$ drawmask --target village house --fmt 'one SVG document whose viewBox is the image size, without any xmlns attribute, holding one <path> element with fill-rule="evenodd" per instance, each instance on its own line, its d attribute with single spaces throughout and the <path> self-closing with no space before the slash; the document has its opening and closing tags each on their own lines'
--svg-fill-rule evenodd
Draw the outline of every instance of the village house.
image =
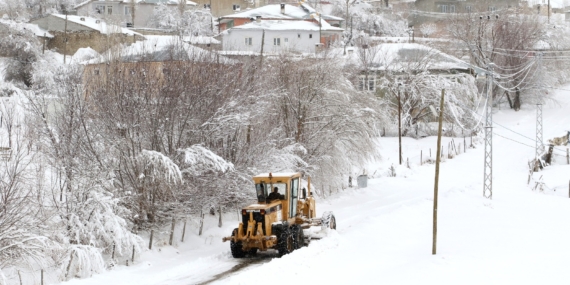
<svg viewBox="0 0 570 285">
<path fill-rule="evenodd" d="M 329 47 L 331 43 L 339 39 L 342 35 L 343 29 L 329 25 L 326 21 L 321 21 L 321 25 L 318 23 L 306 21 L 263 20 L 259 19 L 255 21 L 229 29 L 223 33 L 223 51 L 227 52 L 231 51 L 260 53 L 262 52 L 275 54 L 284 52 L 313 53 L 317 52 L 321 47 Z"/>
<path fill-rule="evenodd" d="M 428 72 L 433 75 L 438 75 L 453 80 L 466 75 L 475 76 L 484 73 L 484 70 L 475 67 L 451 55 L 442 52 L 436 49 L 415 43 L 384 43 L 376 45 L 363 47 L 348 47 L 345 55 L 343 49 L 335 49 L 330 56 L 338 56 L 344 58 L 345 64 L 357 66 L 361 67 L 358 75 L 356 79 L 356 85 L 359 90 L 378 92 L 378 83 L 381 79 L 385 79 L 389 81 L 394 81 L 402 80 L 403 77 L 424 72 Z"/>
<path fill-rule="evenodd" d="M 220 33 L 221 32 L 231 28 L 250 23 L 257 20 L 279 20 L 284 22 L 287 21 L 304 21 L 317 22 L 320 20 L 329 24 L 334 27 L 343 27 L 344 18 L 328 15 L 322 15 L 322 19 L 314 16 L 322 14 L 304 2 L 300 2 L 298 6 L 283 3 L 281 4 L 272 4 L 238 13 L 224 16 L 219 18 L 219 23 L 218 28 Z"/>
<path fill-rule="evenodd" d="M 53 37 L 47 40 L 47 49 L 53 49 L 59 53 L 67 55 L 72 55 L 80 48 L 85 48 L 89 47 L 100 53 L 106 50 L 110 47 L 120 43 L 131 43 L 143 39 L 142 35 L 127 29 L 113 25 L 110 25 L 103 21 L 98 19 L 88 17 L 56 14 L 51 15 L 31 21 L 32 24 L 36 24 L 40 28 L 49 32 Z"/>
<path fill-rule="evenodd" d="M 108 22 L 127 27 L 139 28 L 144 27 L 148 27 L 148 20 L 152 17 L 154 10 L 158 4 L 163 4 L 173 8 L 173 9 L 177 9 L 179 5 L 179 0 L 128 0 L 122 1 L 118 0 L 114 1 L 96 0 L 88 0 L 74 7 L 78 16 L 89 16 L 104 19 Z M 196 7 L 196 3 L 191 1 L 186 1 L 185 5 L 185 9 L 192 9 Z"/>
</svg>

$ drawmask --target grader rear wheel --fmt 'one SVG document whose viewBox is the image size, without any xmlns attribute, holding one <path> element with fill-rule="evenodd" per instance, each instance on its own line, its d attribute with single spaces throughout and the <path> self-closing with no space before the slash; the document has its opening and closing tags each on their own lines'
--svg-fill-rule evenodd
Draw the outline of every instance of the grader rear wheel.
<svg viewBox="0 0 570 285">
<path fill-rule="evenodd" d="M 278 251 L 280 257 L 286 254 L 288 254 L 294 251 L 295 249 L 296 241 L 296 237 L 293 233 L 292 229 L 288 228 L 282 231 L 279 236 L 277 247 Z"/>
</svg>

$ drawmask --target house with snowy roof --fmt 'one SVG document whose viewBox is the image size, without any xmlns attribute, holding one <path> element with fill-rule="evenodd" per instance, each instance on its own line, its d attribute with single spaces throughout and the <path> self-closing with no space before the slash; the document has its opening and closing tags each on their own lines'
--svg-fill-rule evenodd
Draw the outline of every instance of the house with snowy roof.
<svg viewBox="0 0 570 285">
<path fill-rule="evenodd" d="M 222 47 L 224 53 L 229 54 L 241 53 L 258 54 L 262 53 L 266 54 L 293 53 L 316 53 L 320 48 L 329 47 L 331 43 L 339 39 L 343 32 L 342 28 L 334 27 L 322 20 L 318 22 L 305 21 L 265 20 L 257 19 L 258 20 L 232 28 L 223 32 Z"/>
<path fill-rule="evenodd" d="M 219 32 L 232 28 L 251 23 L 256 20 L 272 20 L 285 22 L 286 21 L 304 21 L 315 22 L 321 20 L 328 23 L 331 26 L 341 28 L 345 19 L 330 15 L 325 15 L 316 11 L 316 10 L 309 5 L 303 2 L 299 2 L 299 5 L 292 5 L 283 3 L 279 4 L 272 4 L 234 14 L 224 16 L 219 18 L 219 25 L 218 23 Z M 315 15 L 321 15 L 322 19 L 316 18 Z"/>
<path fill-rule="evenodd" d="M 48 39 L 46 48 L 51 49 L 55 49 L 57 52 L 68 55 L 72 55 L 80 48 L 85 48 L 89 47 L 99 52 L 107 50 L 110 46 L 121 43 L 131 43 L 143 39 L 142 35 L 125 28 L 108 24 L 104 21 L 95 18 L 79 16 L 55 14 L 50 14 L 48 16 L 31 21 L 30 24 L 35 24 L 40 28 L 50 33 L 53 37 Z"/>
<path fill-rule="evenodd" d="M 186 0 L 122 0 L 109 1 L 103 0 L 87 0 L 75 6 L 74 8 L 79 16 L 89 16 L 107 20 L 109 22 L 117 23 L 124 27 L 146 27 L 149 20 L 152 16 L 155 8 L 160 4 L 164 4 L 175 9 L 182 3 L 186 9 L 193 9 L 197 5 L 195 2 Z"/>
<path fill-rule="evenodd" d="M 485 71 L 477 67 L 471 65 L 455 57 L 433 48 L 423 45 L 415 43 L 384 43 L 373 46 L 359 47 L 348 47 L 345 54 L 343 49 L 335 49 L 329 52 L 326 56 L 339 58 L 343 60 L 345 65 L 350 65 L 358 67 L 359 73 L 356 79 L 356 85 L 359 90 L 376 91 L 378 84 L 380 80 L 397 81 L 405 81 L 405 77 L 412 77 L 419 73 L 434 75 L 454 81 L 467 75 L 473 77 L 479 74 L 485 73 Z"/>
</svg>

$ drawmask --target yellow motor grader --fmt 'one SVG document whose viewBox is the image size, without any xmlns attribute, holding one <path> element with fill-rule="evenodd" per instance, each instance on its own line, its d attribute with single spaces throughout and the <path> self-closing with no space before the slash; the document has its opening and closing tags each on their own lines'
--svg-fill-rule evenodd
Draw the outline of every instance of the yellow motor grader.
<svg viewBox="0 0 570 285">
<path fill-rule="evenodd" d="M 276 249 L 280 257 L 302 247 L 310 241 L 310 237 L 305 238 L 303 230 L 315 226 L 320 226 L 324 228 L 336 229 L 336 220 L 332 212 L 325 212 L 321 218 L 316 218 L 315 201 L 310 189 L 310 177 L 307 182 L 307 188 L 301 188 L 301 173 L 265 173 L 253 177 L 258 202 L 243 208 L 241 212 L 242 218 L 238 228 L 234 229 L 230 237 L 224 237 L 223 241 L 230 241 L 230 247 L 233 258 L 240 258 L 256 254 L 258 250 L 265 251 L 269 249 Z"/>
</svg>

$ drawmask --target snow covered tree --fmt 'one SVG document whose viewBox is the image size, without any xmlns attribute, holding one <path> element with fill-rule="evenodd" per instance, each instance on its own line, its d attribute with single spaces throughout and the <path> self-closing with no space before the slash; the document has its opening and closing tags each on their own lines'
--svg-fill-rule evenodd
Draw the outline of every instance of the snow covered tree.
<svg viewBox="0 0 570 285">
<path fill-rule="evenodd" d="M 12 21 L 2 21 L 0 24 L 0 56 L 7 57 L 8 59 L 8 64 L 3 78 L 7 81 L 13 81 L 17 83 L 22 83 L 29 87 L 32 83 L 33 64 L 37 59 L 41 51 L 41 47 L 36 37 L 31 31 L 27 30 L 19 23 Z"/>
<path fill-rule="evenodd" d="M 537 75 L 545 71 L 538 65 L 538 56 L 533 50 L 535 45 L 544 35 L 544 21 L 535 15 L 526 15 L 507 11 L 499 16 L 480 13 L 472 13 L 455 17 L 452 25 L 448 25 L 447 28 L 452 37 L 460 42 L 463 48 L 469 51 L 471 63 L 486 70 L 489 64 L 494 63 L 495 81 L 496 85 L 493 93 L 495 97 L 502 96 L 504 92 L 509 100 L 511 108 L 517 110 L 521 107 L 513 101 L 521 102 L 525 101 L 534 102 L 533 97 L 538 93 L 544 94 L 544 92 L 537 92 L 536 88 L 541 89 Z M 510 99 L 511 94 L 515 96 L 514 100 Z M 523 96 L 527 100 L 522 100 L 519 96 Z"/>
</svg>

